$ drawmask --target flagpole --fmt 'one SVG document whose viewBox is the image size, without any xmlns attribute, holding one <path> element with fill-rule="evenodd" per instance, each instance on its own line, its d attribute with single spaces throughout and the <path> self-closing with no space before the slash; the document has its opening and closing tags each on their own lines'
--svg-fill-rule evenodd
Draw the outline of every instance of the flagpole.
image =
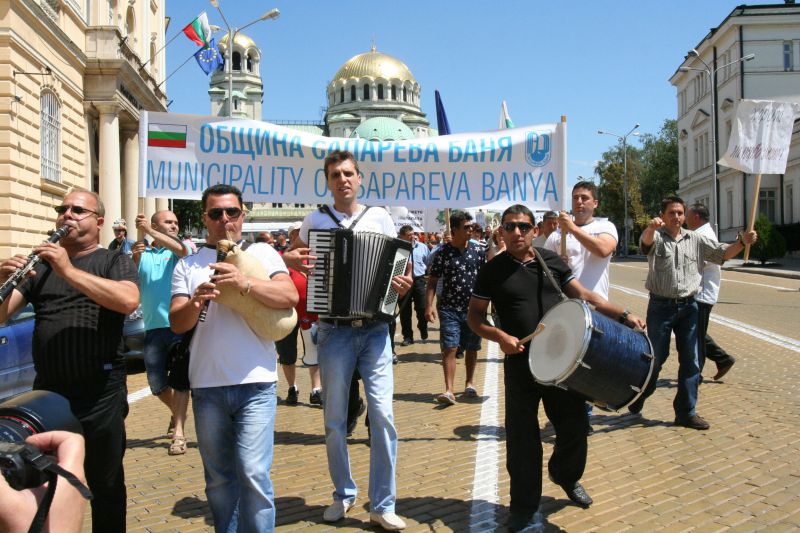
<svg viewBox="0 0 800 533">
<path fill-rule="evenodd" d="M 195 51 L 184 61 L 175 69 L 161 82 L 157 85 L 157 88 L 159 88 L 170 78 L 188 62 L 193 58 L 194 58 L 197 51 Z"/>
</svg>

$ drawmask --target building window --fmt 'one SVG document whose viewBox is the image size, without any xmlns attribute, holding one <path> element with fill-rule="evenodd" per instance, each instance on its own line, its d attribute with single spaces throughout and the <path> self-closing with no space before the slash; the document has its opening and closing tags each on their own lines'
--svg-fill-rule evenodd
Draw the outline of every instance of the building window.
<svg viewBox="0 0 800 533">
<path fill-rule="evenodd" d="M 407 99 L 407 88 L 405 87 L 403 87 L 403 101 L 405 102 L 409 101 Z"/>
<path fill-rule="evenodd" d="M 733 227 L 733 191 L 729 189 L 726 192 L 726 228 L 730 228 Z"/>
<path fill-rule="evenodd" d="M 340 90 L 340 103 L 343 103 L 344 101 L 345 94 L 344 87 L 341 87 Z"/>
<path fill-rule="evenodd" d="M 126 34 L 133 42 L 129 43 L 132 46 L 136 39 L 135 36 L 135 14 L 132 6 L 127 9 L 125 26 Z"/>
<path fill-rule="evenodd" d="M 391 88 L 391 98 L 392 100 L 396 100 L 397 99 L 397 95 L 396 86 L 392 85 Z"/>
<path fill-rule="evenodd" d="M 108 24 L 113 26 L 114 22 L 114 14 L 116 6 L 116 0 L 108 0 Z"/>
<path fill-rule="evenodd" d="M 232 60 L 232 70 L 237 71 L 241 71 L 241 55 L 238 51 L 234 51 L 233 53 Z"/>
<path fill-rule="evenodd" d="M 787 184 L 786 189 L 785 201 L 786 203 L 786 223 L 790 224 L 795 222 L 794 209 L 793 188 L 793 184 Z"/>
<path fill-rule="evenodd" d="M 246 61 L 245 62 L 247 71 L 252 73 L 253 71 L 253 62 L 251 57 L 248 53 L 245 57 L 246 57 Z"/>
<path fill-rule="evenodd" d="M 370 88 L 369 84 L 364 84 L 363 88 L 363 92 L 362 99 L 365 100 L 369 100 L 370 98 Z"/>
<path fill-rule="evenodd" d="M 688 162 L 688 150 L 687 146 L 683 145 L 681 149 L 681 165 L 682 177 L 687 177 L 689 173 Z"/>
<path fill-rule="evenodd" d="M 351 86 L 350 91 L 350 101 L 355 101 L 356 99 L 356 88 L 355 86 Z"/>
<path fill-rule="evenodd" d="M 156 44 L 155 42 L 151 42 L 150 45 L 150 63 L 149 63 L 151 70 L 155 70 L 155 63 L 157 51 Z"/>
<path fill-rule="evenodd" d="M 793 50 L 792 41 L 783 41 L 783 71 L 793 71 Z"/>
<path fill-rule="evenodd" d="M 53 92 L 45 89 L 40 98 L 40 148 L 41 174 L 44 179 L 55 182 L 61 182 L 60 153 L 60 103 Z"/>
<path fill-rule="evenodd" d="M 379 84 L 377 88 L 377 95 L 379 100 L 383 100 L 384 98 L 384 88 L 383 84 Z"/>
<path fill-rule="evenodd" d="M 758 207 L 759 213 L 766 215 L 771 222 L 776 223 L 776 190 L 774 189 L 761 189 L 759 192 L 759 198 Z"/>
</svg>

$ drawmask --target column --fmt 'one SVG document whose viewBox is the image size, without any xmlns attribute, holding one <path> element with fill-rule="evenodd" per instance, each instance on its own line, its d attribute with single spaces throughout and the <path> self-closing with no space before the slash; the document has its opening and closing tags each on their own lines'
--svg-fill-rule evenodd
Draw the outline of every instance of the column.
<svg viewBox="0 0 800 533">
<path fill-rule="evenodd" d="M 138 173 L 139 163 L 138 130 L 135 124 L 123 128 L 123 175 L 122 180 L 123 216 L 128 224 L 128 237 L 135 240 L 139 239 L 135 227 L 135 222 L 136 216 L 139 212 L 139 201 Z M 153 213 L 145 213 L 148 217 Z"/>
<path fill-rule="evenodd" d="M 169 209 L 169 199 L 165 198 L 157 198 L 156 197 L 155 202 L 156 211 L 160 211 Z"/>
<path fill-rule="evenodd" d="M 99 195 L 105 206 L 105 223 L 100 232 L 100 243 L 106 247 L 114 237 L 112 226 L 114 220 L 122 216 L 120 161 L 120 138 L 118 114 L 120 110 L 119 106 L 114 103 L 95 104 L 100 115 L 99 122 L 100 151 L 99 156 Z"/>
</svg>

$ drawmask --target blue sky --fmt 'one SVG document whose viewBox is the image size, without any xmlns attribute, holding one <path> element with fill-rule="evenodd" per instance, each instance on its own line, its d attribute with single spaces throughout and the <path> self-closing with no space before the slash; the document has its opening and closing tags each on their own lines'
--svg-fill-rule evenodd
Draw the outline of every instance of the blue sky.
<svg viewBox="0 0 800 533">
<path fill-rule="evenodd" d="M 511 118 L 517 126 L 556 122 L 565 114 L 568 122 L 568 176 L 571 183 L 579 176 L 591 177 L 595 161 L 617 140 L 597 133 L 599 128 L 623 135 L 639 121 L 641 132 L 657 133 L 665 118 L 676 118 L 675 90 L 668 81 L 688 52 L 741 2 L 716 0 L 690 0 L 498 1 L 383 1 L 219 0 L 228 22 L 240 28 L 274 6 L 282 11 L 279 20 L 260 22 L 244 31 L 262 48 L 261 74 L 264 82 L 264 119 L 320 120 L 325 103 L 325 88 L 334 74 L 348 58 L 369 50 L 373 39 L 379 51 L 395 56 L 406 63 L 422 87 L 422 107 L 435 128 L 434 89 L 440 91 L 453 133 L 496 129 L 502 100 L 506 100 Z M 171 112 L 209 114 L 208 79 L 192 59 L 166 82 Z M 217 10 L 206 1 L 167 0 L 167 13 L 172 19 L 166 36 L 171 37 L 202 11 L 207 11 L 210 23 L 225 27 Z M 165 49 L 170 73 L 197 49 L 182 35 Z"/>
</svg>

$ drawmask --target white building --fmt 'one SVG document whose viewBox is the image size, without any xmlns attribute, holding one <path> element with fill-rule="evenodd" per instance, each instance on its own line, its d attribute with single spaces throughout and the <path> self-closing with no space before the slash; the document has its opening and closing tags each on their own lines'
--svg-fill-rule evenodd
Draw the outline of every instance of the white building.
<svg viewBox="0 0 800 533">
<path fill-rule="evenodd" d="M 753 190 L 754 176 L 718 165 L 717 214 L 712 201 L 712 165 L 725 153 L 731 133 L 737 102 L 740 98 L 800 102 L 800 6 L 788 1 L 781 4 L 736 7 L 718 26 L 710 31 L 694 49 L 701 60 L 690 52 L 670 79 L 677 91 L 679 150 L 679 193 L 687 203 L 701 202 L 710 207 L 712 221 L 718 222 L 720 241 L 734 241 L 737 231 L 747 226 Z M 763 175 L 759 199 L 759 213 L 765 213 L 775 225 L 786 225 L 800 222 L 800 124 L 796 122 L 786 174 L 782 175 Z M 716 121 L 712 124 L 712 85 L 702 61 L 708 64 L 714 74 L 716 97 Z M 751 61 L 737 61 L 750 54 L 756 55 Z M 685 67 L 702 70 L 681 71 Z"/>
</svg>

